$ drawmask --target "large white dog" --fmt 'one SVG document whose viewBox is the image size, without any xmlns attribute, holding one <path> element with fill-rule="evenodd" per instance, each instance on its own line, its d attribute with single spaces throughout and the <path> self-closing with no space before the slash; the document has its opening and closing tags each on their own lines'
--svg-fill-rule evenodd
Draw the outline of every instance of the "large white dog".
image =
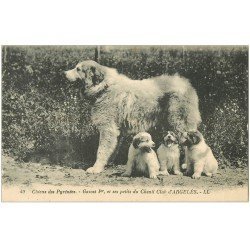
<svg viewBox="0 0 250 250">
<path fill-rule="evenodd" d="M 87 169 L 87 173 L 100 173 L 108 163 L 112 155 L 116 150 L 120 136 L 130 134 L 135 134 L 142 131 L 149 131 L 151 128 L 164 133 L 169 129 L 179 134 L 185 131 L 196 131 L 201 120 L 198 105 L 198 98 L 196 92 L 188 80 L 177 75 L 171 76 L 165 75 L 143 80 L 132 80 L 124 75 L 118 73 L 115 69 L 103 66 L 93 61 L 88 60 L 77 64 L 75 68 L 65 72 L 67 79 L 73 82 L 79 80 L 82 82 L 85 95 L 93 100 L 92 115 L 92 121 L 99 131 L 100 135 L 96 161 L 93 167 Z"/>
</svg>

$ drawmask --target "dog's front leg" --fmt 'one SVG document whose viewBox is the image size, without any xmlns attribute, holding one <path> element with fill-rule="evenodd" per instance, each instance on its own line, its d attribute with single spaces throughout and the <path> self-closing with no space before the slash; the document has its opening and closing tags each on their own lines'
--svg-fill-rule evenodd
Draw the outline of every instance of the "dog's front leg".
<svg viewBox="0 0 250 250">
<path fill-rule="evenodd" d="M 204 163 L 202 162 L 198 162 L 194 164 L 194 174 L 192 176 L 193 179 L 197 179 L 200 178 L 203 171 Z"/>
<path fill-rule="evenodd" d="M 157 174 L 160 173 L 155 170 L 157 169 L 155 165 L 157 164 L 153 162 L 149 162 L 148 164 L 149 178 L 154 179 L 158 178 L 157 177 Z"/>
<path fill-rule="evenodd" d="M 157 174 L 159 174 L 159 170 L 160 168 L 158 160 L 156 154 L 155 157 L 150 156 L 145 158 L 147 163 L 149 178 L 154 179 L 158 178 L 157 177 Z"/>
<path fill-rule="evenodd" d="M 130 145 L 129 151 L 128 154 L 128 160 L 126 166 L 126 171 L 121 175 L 124 177 L 130 177 L 132 173 L 134 164 L 135 158 L 136 153 L 134 148 L 133 145 Z"/>
<path fill-rule="evenodd" d="M 167 162 L 164 160 L 159 160 L 160 164 L 160 169 L 159 174 L 162 175 L 167 175 L 168 177 L 169 173 L 167 167 Z"/>
<path fill-rule="evenodd" d="M 96 161 L 94 165 L 94 166 L 87 169 L 87 173 L 99 173 L 103 171 L 105 166 L 107 165 L 110 158 L 114 152 L 116 148 L 118 141 L 118 137 L 120 133 L 119 129 L 114 125 L 107 128 L 105 128 L 100 131 L 99 148 L 98 146 L 97 157 Z"/>
<path fill-rule="evenodd" d="M 176 159 L 175 163 L 174 161 L 173 171 L 175 175 L 182 175 L 182 171 L 181 173 L 180 168 L 179 158 L 177 159 Z"/>
</svg>

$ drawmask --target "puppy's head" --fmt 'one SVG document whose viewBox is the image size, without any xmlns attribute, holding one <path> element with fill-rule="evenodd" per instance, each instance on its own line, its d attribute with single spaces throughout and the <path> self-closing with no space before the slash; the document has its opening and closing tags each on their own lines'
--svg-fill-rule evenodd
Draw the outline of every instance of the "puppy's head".
<svg viewBox="0 0 250 250">
<path fill-rule="evenodd" d="M 94 61 L 89 60 L 78 63 L 75 68 L 71 69 L 72 70 L 65 71 L 66 78 L 70 81 L 72 82 L 79 81 L 83 84 L 84 92 L 87 94 L 95 87 L 101 83 L 104 79 L 105 67 L 102 66 Z"/>
<path fill-rule="evenodd" d="M 194 145 L 198 145 L 203 139 L 203 138 L 202 134 L 198 131 L 191 131 L 193 132 L 188 132 L 184 134 L 183 135 L 183 136 L 185 139 L 183 143 L 181 143 L 185 146 L 186 146 L 190 147 Z"/>
<path fill-rule="evenodd" d="M 153 142 L 150 134 L 145 132 L 141 132 L 134 136 L 133 141 L 133 146 L 135 149 L 139 149 L 146 152 L 151 152 L 152 148 L 155 147 L 155 143 Z"/>
<path fill-rule="evenodd" d="M 178 140 L 176 135 L 175 133 L 171 131 L 167 131 L 167 134 L 164 138 L 164 144 L 166 147 L 170 147 L 174 145 L 174 144 L 178 144 Z"/>
</svg>

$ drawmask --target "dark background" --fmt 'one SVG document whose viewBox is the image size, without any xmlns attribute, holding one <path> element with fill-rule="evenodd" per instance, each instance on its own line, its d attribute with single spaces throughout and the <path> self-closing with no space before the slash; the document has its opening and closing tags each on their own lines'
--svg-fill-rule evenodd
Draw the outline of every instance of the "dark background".
<svg viewBox="0 0 250 250">
<path fill-rule="evenodd" d="M 3 152 L 14 157 L 19 160 L 66 165 L 77 167 L 94 161 L 98 142 L 97 132 L 91 124 L 89 115 L 90 105 L 84 98 L 79 90 L 79 86 L 66 84 L 59 75 L 61 71 L 73 68 L 79 61 L 95 58 L 95 46 L 10 46 L 2 48 L 2 142 Z M 219 162 L 221 168 L 228 167 L 247 167 L 248 161 L 248 47 L 244 46 L 138 46 L 102 46 L 100 54 L 100 63 L 113 68 L 133 79 L 142 79 L 164 74 L 172 74 L 177 73 L 188 78 L 197 91 L 200 101 L 200 110 L 202 118 L 200 129 Z"/>
</svg>

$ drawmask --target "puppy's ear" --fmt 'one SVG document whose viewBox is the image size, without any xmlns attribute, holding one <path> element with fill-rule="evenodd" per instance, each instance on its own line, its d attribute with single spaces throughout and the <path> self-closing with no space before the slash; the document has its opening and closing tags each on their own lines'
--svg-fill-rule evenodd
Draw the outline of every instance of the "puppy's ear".
<svg viewBox="0 0 250 250">
<path fill-rule="evenodd" d="M 171 135 L 172 135 L 174 139 L 174 143 L 179 143 L 177 134 L 175 134 L 175 133 L 171 131 Z"/>
<path fill-rule="evenodd" d="M 180 144 L 182 144 L 186 142 L 188 138 L 187 132 L 182 132 L 184 133 L 178 133 L 178 140 Z"/>
<path fill-rule="evenodd" d="M 201 141 L 200 135 L 199 137 L 199 134 L 196 133 L 192 133 L 190 136 L 190 138 L 195 146 L 197 144 Z"/>
<path fill-rule="evenodd" d="M 93 72 L 93 85 L 97 85 L 104 80 L 104 75 L 102 71 L 101 73 L 101 70 L 95 67 L 91 67 L 91 71 Z"/>
<path fill-rule="evenodd" d="M 140 142 L 140 138 L 135 138 L 134 140 L 133 138 L 133 143 L 132 143 L 134 148 L 138 148 L 138 146 Z"/>
<path fill-rule="evenodd" d="M 180 144 L 180 139 L 176 134 L 174 138 L 175 138 L 174 144 L 175 143 L 176 144 Z"/>
</svg>

